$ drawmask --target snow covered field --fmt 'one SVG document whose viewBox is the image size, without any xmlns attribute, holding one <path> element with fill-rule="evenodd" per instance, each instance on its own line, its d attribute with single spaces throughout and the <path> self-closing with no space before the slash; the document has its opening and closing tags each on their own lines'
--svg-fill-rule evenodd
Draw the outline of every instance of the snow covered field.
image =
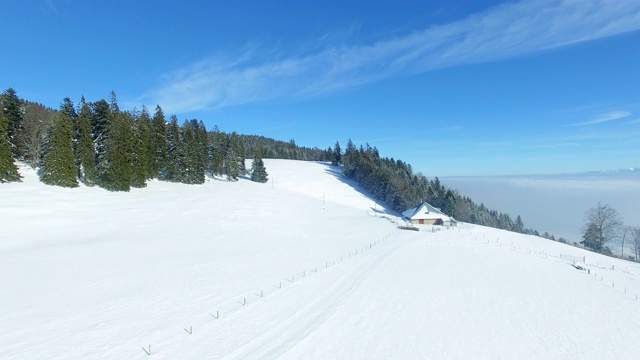
<svg viewBox="0 0 640 360">
<path fill-rule="evenodd" d="M 199 186 L 151 182 L 147 188 L 113 194 L 97 188 L 61 189 L 40 184 L 32 170 L 21 168 L 24 183 L 0 184 L 0 310 L 0 359 L 7 359 L 557 359 L 637 359 L 640 343 L 635 340 L 640 330 L 640 266 L 543 239 L 467 224 L 434 232 L 426 225 L 418 232 L 397 230 L 391 214 L 338 175 L 333 167 L 319 163 L 265 159 L 271 181 L 265 185 L 242 180 L 234 184 L 213 179 Z M 570 265 L 585 256 L 584 272 Z"/>
</svg>

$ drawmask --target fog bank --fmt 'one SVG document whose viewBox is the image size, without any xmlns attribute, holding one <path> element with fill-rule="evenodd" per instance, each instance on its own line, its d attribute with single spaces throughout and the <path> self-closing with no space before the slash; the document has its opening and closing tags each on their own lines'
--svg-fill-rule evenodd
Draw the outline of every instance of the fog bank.
<svg viewBox="0 0 640 360">
<path fill-rule="evenodd" d="M 619 212 L 626 225 L 640 226 L 640 173 L 588 173 L 586 174 L 531 176 L 483 177 L 454 177 L 442 178 L 441 182 L 446 186 L 457 190 L 463 195 L 470 197 L 474 202 L 483 203 L 489 208 L 509 214 L 514 220 L 518 214 L 522 217 L 526 227 L 538 230 L 541 233 L 547 232 L 557 237 L 563 237 L 572 242 L 582 241 L 582 229 L 585 211 L 601 202 L 608 204 Z M 620 252 L 619 245 L 609 244 L 615 252 Z"/>
</svg>

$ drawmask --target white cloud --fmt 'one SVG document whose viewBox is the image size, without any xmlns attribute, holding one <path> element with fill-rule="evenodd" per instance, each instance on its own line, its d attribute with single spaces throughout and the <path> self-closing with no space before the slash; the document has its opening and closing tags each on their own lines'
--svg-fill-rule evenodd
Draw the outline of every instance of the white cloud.
<svg viewBox="0 0 640 360">
<path fill-rule="evenodd" d="M 461 125 L 453 125 L 445 127 L 444 127 L 438 130 L 445 132 L 458 132 L 464 130 L 464 127 Z"/>
<path fill-rule="evenodd" d="M 570 124 L 567 126 L 582 126 L 599 124 L 616 120 L 630 116 L 632 112 L 626 111 L 613 111 L 601 115 L 596 118 L 592 120 Z"/>
<path fill-rule="evenodd" d="M 40 6 L 40 10 L 45 13 L 55 14 L 54 15 L 58 14 L 58 7 L 56 3 L 52 0 L 48 0 L 44 1 Z"/>
<path fill-rule="evenodd" d="M 314 53 L 286 58 L 260 59 L 255 52 L 248 52 L 234 61 L 223 57 L 197 62 L 166 76 L 164 84 L 140 97 L 140 101 L 153 104 L 160 103 L 170 112 L 181 112 L 230 106 L 278 98 L 287 98 L 322 94 L 369 83 L 395 76 L 409 75 L 449 66 L 492 61 L 610 36 L 640 29 L 640 1 L 621 1 L 543 0 L 504 4 L 454 22 L 398 37 L 380 40 L 372 44 L 356 46 L 328 46 Z"/>
</svg>

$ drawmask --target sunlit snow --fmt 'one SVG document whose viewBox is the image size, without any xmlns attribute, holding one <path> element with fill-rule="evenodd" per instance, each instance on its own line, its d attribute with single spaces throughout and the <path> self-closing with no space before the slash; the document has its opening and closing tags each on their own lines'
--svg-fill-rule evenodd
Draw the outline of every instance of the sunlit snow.
<svg viewBox="0 0 640 360">
<path fill-rule="evenodd" d="M 199 186 L 151 181 L 147 188 L 114 194 L 98 188 L 65 189 L 41 184 L 34 171 L 22 166 L 23 183 L 0 184 L 0 359 L 515 359 L 635 359 L 640 352 L 640 342 L 633 340 L 640 331 L 640 265 L 594 254 L 578 248 L 535 237 L 466 224 L 453 228 L 422 226 L 419 232 L 397 230 L 398 218 L 325 163 L 265 159 L 270 180 L 265 185 L 242 179 L 234 184 L 214 178 Z"/>
</svg>

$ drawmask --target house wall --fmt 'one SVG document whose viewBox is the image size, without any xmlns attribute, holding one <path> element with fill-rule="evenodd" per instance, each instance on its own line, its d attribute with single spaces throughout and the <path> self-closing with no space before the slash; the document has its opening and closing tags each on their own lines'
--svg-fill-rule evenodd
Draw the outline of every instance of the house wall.
<svg viewBox="0 0 640 360">
<path fill-rule="evenodd" d="M 443 225 L 443 220 L 441 219 L 413 219 L 410 221 L 414 224 L 437 225 Z"/>
</svg>

